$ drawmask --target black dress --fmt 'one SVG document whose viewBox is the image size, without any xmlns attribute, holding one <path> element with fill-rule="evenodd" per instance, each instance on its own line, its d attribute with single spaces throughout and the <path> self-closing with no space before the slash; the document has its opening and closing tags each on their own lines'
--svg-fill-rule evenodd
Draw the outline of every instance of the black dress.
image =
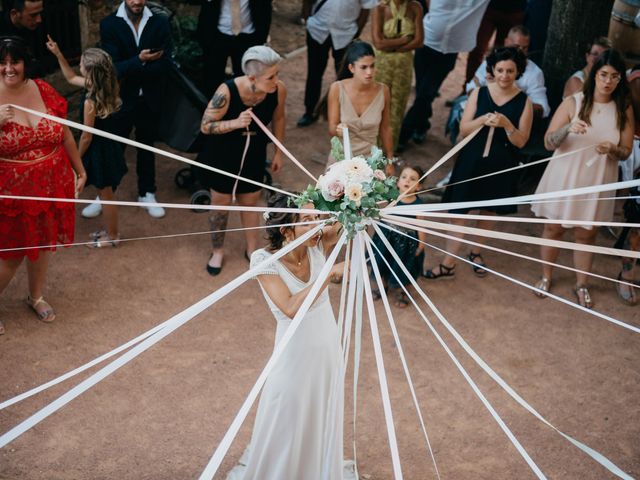
<svg viewBox="0 0 640 480">
<path fill-rule="evenodd" d="M 247 136 L 246 129 L 238 129 L 222 135 L 207 135 L 202 149 L 196 161 L 258 182 L 263 182 L 266 165 L 266 147 L 271 141 L 255 122 L 249 124 L 250 142 L 244 164 L 240 173 L 241 162 Z M 232 193 L 236 179 L 207 170 L 198 168 L 198 177 L 203 186 L 221 193 Z M 225 82 L 230 92 L 230 100 L 227 112 L 221 120 L 234 120 L 250 106 L 243 104 L 234 79 Z M 253 113 L 266 125 L 270 123 L 278 103 L 278 95 L 277 91 L 267 94 L 264 100 L 259 104 L 252 108 Z M 239 180 L 236 193 L 248 193 L 258 191 L 261 187 Z"/>
<path fill-rule="evenodd" d="M 485 126 L 464 148 L 460 153 L 452 173 L 450 184 L 480 176 L 516 166 L 518 161 L 518 149 L 509 142 L 504 128 L 495 128 L 493 139 L 488 156 L 483 158 L 483 154 L 490 129 Z M 515 173 L 508 172 L 446 188 L 442 203 L 477 201 L 505 198 L 516 195 L 517 177 Z M 512 124 L 517 126 L 526 105 L 527 97 L 525 93 L 520 92 L 502 106 L 496 105 L 490 95 L 488 87 L 479 88 L 475 118 L 479 117 L 488 113 L 498 112 L 506 116 Z M 506 214 L 517 213 L 517 204 L 491 207 L 482 207 L 483 210 L 491 211 L 497 214 Z M 466 213 L 474 208 L 452 209 L 451 213 Z"/>
<path fill-rule="evenodd" d="M 382 231 L 402 262 L 415 280 L 421 274 L 424 261 L 424 251 L 416 255 L 418 244 L 418 236 L 417 231 L 395 225 L 389 225 L 394 229 L 409 235 L 410 237 L 389 229 L 382 228 Z M 404 286 L 408 285 L 411 283 L 376 232 L 373 238 L 373 243 L 378 247 L 378 251 L 374 249 L 374 256 L 382 277 L 387 283 L 390 288 L 396 288 L 400 287 L 395 277 L 382 259 L 379 252 L 382 252 L 382 254 Z M 407 203 L 400 201 L 396 204 L 400 206 L 407 205 L 419 205 L 425 203 L 417 196 L 415 201 L 411 203 Z M 415 219 L 417 216 L 405 215 L 404 216 Z"/>
<path fill-rule="evenodd" d="M 97 135 L 93 135 L 90 145 L 82 158 L 83 164 L 87 174 L 87 185 L 92 185 L 99 189 L 110 187 L 115 191 L 124 176 L 128 171 L 124 155 L 124 146 L 118 142 Z M 113 114 L 102 120 L 96 115 L 94 124 L 94 128 L 110 133 L 117 132 L 115 116 Z M 81 104 L 80 115 L 84 119 L 84 99 Z"/>
</svg>

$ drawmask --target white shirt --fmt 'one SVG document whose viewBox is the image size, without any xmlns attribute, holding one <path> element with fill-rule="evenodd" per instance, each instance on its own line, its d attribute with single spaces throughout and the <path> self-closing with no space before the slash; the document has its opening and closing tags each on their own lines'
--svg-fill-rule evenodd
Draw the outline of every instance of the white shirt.
<svg viewBox="0 0 640 480">
<path fill-rule="evenodd" d="M 139 45 L 140 37 L 149 19 L 153 14 L 149 8 L 145 6 L 143 9 L 142 17 L 139 23 L 137 31 L 134 25 L 129 18 L 127 14 L 125 6 L 125 2 L 122 2 L 119 7 L 117 11 L 116 16 L 124 19 L 124 20 L 129 26 L 134 36 L 137 47 Z M 160 45 L 156 47 L 160 49 Z"/>
<path fill-rule="evenodd" d="M 543 117 L 546 118 L 550 113 L 550 109 L 547 98 L 543 72 L 535 63 L 527 58 L 527 65 L 525 70 L 521 77 L 516 80 L 516 86 L 526 94 L 533 104 L 541 105 L 543 111 Z M 485 59 L 476 72 L 474 77 L 466 86 L 466 91 L 469 92 L 475 88 L 486 85 L 487 65 Z"/>
<path fill-rule="evenodd" d="M 333 48 L 338 50 L 346 47 L 353 39 L 358 31 L 357 20 L 362 9 L 368 10 L 378 6 L 379 0 L 327 0 L 316 13 L 313 13 L 321 0 L 316 0 L 312 8 L 312 14 L 307 21 L 307 29 L 311 37 L 317 42 L 321 44 L 325 42 L 330 35 L 331 37 Z"/>
<path fill-rule="evenodd" d="M 423 19 L 424 33 L 424 45 L 444 54 L 472 51 L 476 44 L 476 38 L 480 23 L 490 0 L 431 0 L 428 12 Z"/>
<path fill-rule="evenodd" d="M 222 34 L 233 36 L 232 25 L 231 2 L 230 0 L 222 0 L 220 15 L 217 28 Z M 252 22 L 251 13 L 249 7 L 249 0 L 240 0 L 240 15 L 242 28 L 241 28 L 240 33 L 250 34 L 256 31 Z"/>
</svg>

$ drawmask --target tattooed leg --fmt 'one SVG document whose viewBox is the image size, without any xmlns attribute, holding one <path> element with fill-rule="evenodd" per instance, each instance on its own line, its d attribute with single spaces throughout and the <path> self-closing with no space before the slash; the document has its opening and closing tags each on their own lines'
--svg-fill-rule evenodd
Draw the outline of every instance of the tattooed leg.
<svg viewBox="0 0 640 480">
<path fill-rule="evenodd" d="M 228 212 L 223 212 L 219 211 L 212 214 L 209 218 L 210 229 L 215 232 L 211 233 L 212 247 L 215 251 L 216 250 L 222 249 L 224 245 L 225 232 L 216 232 L 219 230 L 225 230 L 227 226 L 228 216 Z"/>
</svg>

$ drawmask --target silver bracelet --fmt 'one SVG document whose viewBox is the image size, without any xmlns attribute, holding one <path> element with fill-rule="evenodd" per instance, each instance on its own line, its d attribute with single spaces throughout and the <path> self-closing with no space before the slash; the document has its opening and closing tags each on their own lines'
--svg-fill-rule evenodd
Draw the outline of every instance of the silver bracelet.
<svg viewBox="0 0 640 480">
<path fill-rule="evenodd" d="M 513 130 L 509 131 L 505 129 L 505 134 L 506 132 L 507 137 L 509 137 L 514 134 L 517 130 L 515 127 Z"/>
</svg>

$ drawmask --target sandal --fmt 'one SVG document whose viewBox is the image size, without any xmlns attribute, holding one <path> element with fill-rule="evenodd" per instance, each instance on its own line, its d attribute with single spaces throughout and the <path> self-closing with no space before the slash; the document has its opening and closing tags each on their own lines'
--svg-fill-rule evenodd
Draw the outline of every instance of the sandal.
<svg viewBox="0 0 640 480">
<path fill-rule="evenodd" d="M 29 294 L 26 300 L 27 305 L 37 314 L 39 320 L 46 323 L 50 323 L 54 321 L 56 317 L 55 313 L 52 307 L 44 300 L 43 296 L 41 296 L 37 299 L 33 299 Z M 41 304 L 41 308 L 37 307 Z"/>
<path fill-rule="evenodd" d="M 406 308 L 409 304 L 409 300 L 407 296 L 404 292 L 400 292 L 396 297 L 395 300 L 394 305 L 399 308 Z"/>
<path fill-rule="evenodd" d="M 101 230 L 95 231 L 89 234 L 89 237 L 91 240 L 95 240 L 99 238 L 107 235 L 107 231 L 103 229 L 104 230 Z"/>
<path fill-rule="evenodd" d="M 380 300 L 381 298 L 381 293 L 379 289 L 375 288 L 373 289 L 372 290 L 372 296 L 374 301 Z"/>
<path fill-rule="evenodd" d="M 466 258 L 472 263 L 472 268 L 475 275 L 481 278 L 486 276 L 488 272 L 484 269 L 485 265 L 482 255 L 480 253 L 476 253 L 470 252 Z"/>
<path fill-rule="evenodd" d="M 424 271 L 423 276 L 428 279 L 432 280 L 441 279 L 439 278 L 446 279 L 453 279 L 455 276 L 455 265 L 448 267 L 444 264 L 440 263 L 438 267 L 439 269 L 438 273 L 435 273 L 435 268 Z"/>
<path fill-rule="evenodd" d="M 622 301 L 624 303 L 631 306 L 636 305 L 637 301 L 636 293 L 635 292 L 635 288 L 625 284 L 616 283 L 616 289 L 619 297 Z M 629 283 L 633 282 L 626 280 L 622 278 L 622 272 L 620 272 L 617 278 L 618 281 L 625 281 Z"/>
<path fill-rule="evenodd" d="M 119 236 L 114 239 L 111 238 L 106 231 L 102 230 L 103 231 L 94 232 L 90 235 L 92 238 L 92 242 L 85 245 L 89 248 L 117 247 L 120 240 Z"/>
<path fill-rule="evenodd" d="M 534 295 L 535 295 L 540 298 L 547 298 L 547 296 L 544 292 L 548 293 L 550 291 L 551 281 L 550 279 L 545 277 L 541 277 L 538 282 L 534 285 L 537 289 L 542 291 L 543 292 L 537 291 L 533 291 Z"/>
<path fill-rule="evenodd" d="M 0 323 L 0 335 L 4 335 L 5 333 L 5 329 L 3 324 L 1 320 Z"/>
<path fill-rule="evenodd" d="M 589 309 L 593 309 L 594 303 L 590 295 L 590 293 L 587 287 L 583 285 L 582 286 L 576 285 L 574 289 L 575 294 L 577 299 L 577 303 L 581 306 Z"/>
</svg>

